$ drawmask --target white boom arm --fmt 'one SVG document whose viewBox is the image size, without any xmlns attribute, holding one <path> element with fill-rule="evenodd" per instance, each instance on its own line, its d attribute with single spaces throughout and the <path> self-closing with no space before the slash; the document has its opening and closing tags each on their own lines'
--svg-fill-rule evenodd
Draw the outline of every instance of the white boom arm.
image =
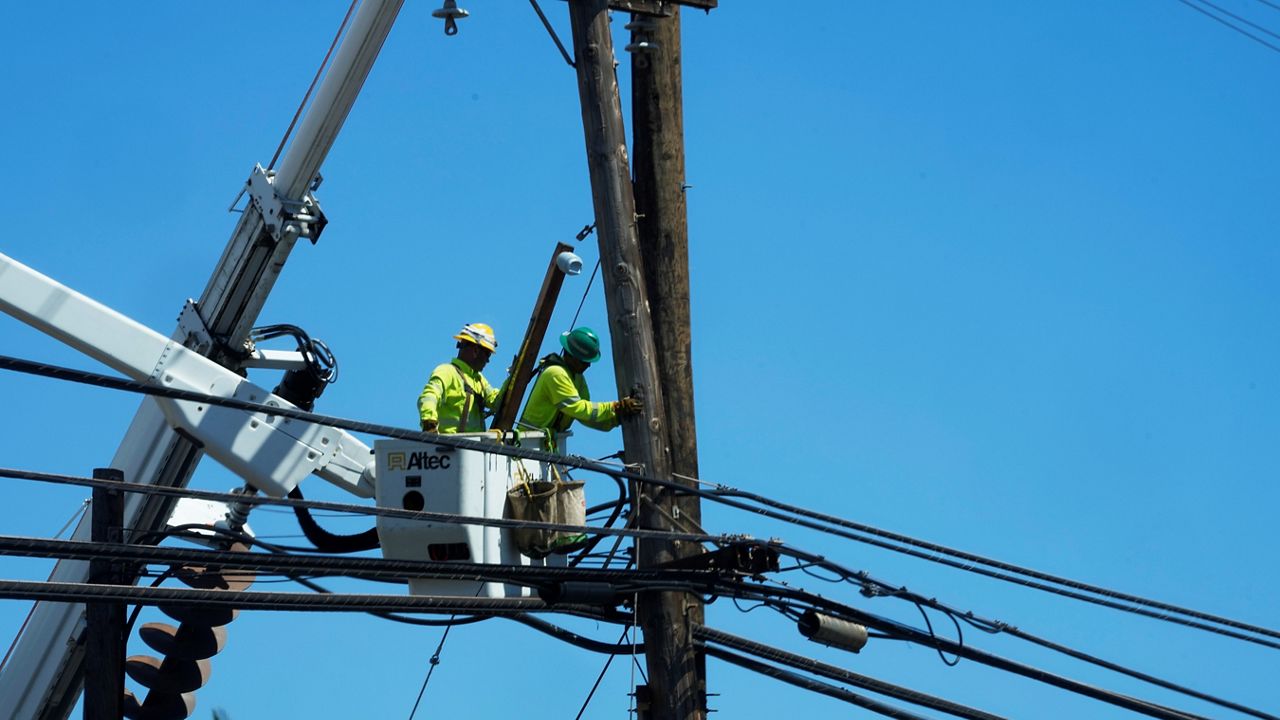
<svg viewBox="0 0 1280 720">
<path fill-rule="evenodd" d="M 87 354 L 133 380 L 164 387 L 290 408 L 295 406 L 207 358 L 0 253 L 0 310 Z M 361 497 L 373 497 L 371 453 L 367 445 L 345 431 L 300 421 L 199 403 L 154 397 L 170 426 L 199 442 L 205 452 L 259 490 L 277 497 L 284 496 L 309 474 L 315 474 Z"/>
<path fill-rule="evenodd" d="M 313 100 L 274 175 L 255 167 L 248 186 L 250 199 L 197 305 L 205 334 L 203 338 L 182 327 L 173 335 L 178 344 L 231 367 L 239 360 L 226 357 L 213 337 L 234 345 L 245 340 L 298 237 L 317 238 L 318 207 L 310 195 L 322 163 L 345 120 L 399 12 L 404 0 L 362 0 Z M 79 696 L 84 671 L 83 604 L 38 602 L 9 660 L 0 671 L 0 720 L 66 720 Z M 143 401 L 110 464 L 123 472 L 129 481 L 153 485 L 184 486 L 202 456 L 201 447 L 171 430 L 171 423 L 214 426 L 207 411 L 174 404 L 166 415 L 158 403 Z M 363 495 L 368 488 L 358 470 L 364 460 L 345 439 L 336 445 L 333 436 L 296 423 L 255 435 L 258 429 L 222 422 L 222 441 L 241 442 L 238 431 L 250 436 L 287 463 L 268 472 L 256 462 L 247 463 L 262 482 L 281 490 L 305 475 L 307 463 L 314 463 L 322 475 Z M 125 502 L 125 527 L 142 533 L 163 528 L 173 503 L 132 494 Z M 170 373 L 186 382 L 209 382 L 203 389 L 254 394 L 266 401 L 270 395 L 247 384 L 233 384 L 188 360 L 169 361 Z M 83 582 L 88 575 L 86 561 L 58 561 L 49 578 L 54 581 Z M 74 539 L 88 540 L 90 524 L 87 515 L 75 530 Z M 122 359 L 132 363 L 149 361 L 127 348 Z M 290 460 L 289 453 L 301 449 L 302 454 Z"/>
</svg>

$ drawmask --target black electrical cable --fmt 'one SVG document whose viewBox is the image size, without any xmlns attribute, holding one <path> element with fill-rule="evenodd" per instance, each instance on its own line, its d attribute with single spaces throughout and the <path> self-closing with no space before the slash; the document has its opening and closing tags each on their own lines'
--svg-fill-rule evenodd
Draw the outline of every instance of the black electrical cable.
<svg viewBox="0 0 1280 720">
<path fill-rule="evenodd" d="M 1257 2 L 1277 10 L 1280 10 L 1280 4 L 1275 3 L 1270 0 L 1257 0 Z"/>
<path fill-rule="evenodd" d="M 574 720 L 581 720 L 581 719 L 600 684 L 616 656 L 616 653 L 610 653 L 606 659 L 605 663 L 584 700 Z M 629 626 L 624 628 L 616 644 L 617 647 L 622 647 L 622 643 L 627 637 L 631 630 Z"/>
<path fill-rule="evenodd" d="M 1238 33 L 1276 52 L 1280 52 L 1280 46 L 1277 46 L 1245 30 L 1222 17 L 1215 15 L 1202 7 L 1194 4 L 1188 0 L 1177 0 L 1177 1 L 1198 12 L 1220 23 Z"/>
<path fill-rule="evenodd" d="M 628 504 L 629 498 L 626 486 L 620 478 L 611 476 L 617 484 L 619 493 L 618 499 L 614 502 L 612 512 L 603 526 L 611 529 L 620 516 L 623 507 Z M 594 535 L 587 543 L 568 563 L 571 568 L 580 564 L 599 544 L 605 536 L 601 535 Z"/>
<path fill-rule="evenodd" d="M 123 630 L 123 635 L 126 639 L 131 636 L 137 619 L 142 609 L 143 605 L 139 604 L 134 606 Z M 157 587 L 163 583 L 168 578 L 173 576 L 173 572 L 167 571 L 158 575 L 151 584 L 151 587 Z"/>
<path fill-rule="evenodd" d="M 937 610 L 951 617 L 954 622 L 958 619 L 986 632 L 1007 634 L 1082 661 L 1173 691 L 1265 720 L 1280 720 L 1277 716 L 1218 697 L 1106 660 L 1027 632 L 1001 621 L 982 618 L 969 611 L 964 611 L 947 605 L 934 598 L 927 598 L 904 587 L 895 587 L 888 583 L 874 578 L 862 571 L 854 571 L 827 560 L 814 556 L 808 562 L 838 575 L 841 581 L 848 581 L 862 586 L 864 595 L 871 597 L 883 596 L 899 598 L 913 603 L 918 607 L 923 605 Z"/>
<path fill-rule="evenodd" d="M 628 471 L 621 471 L 578 456 L 564 456 L 444 435 L 438 435 L 314 414 L 290 408 L 281 408 L 185 391 L 174 390 L 0 355 L 0 368 L 48 377 L 160 396 L 201 402 L 302 420 L 357 432 L 366 432 L 387 437 L 431 442 L 460 449 L 468 449 L 564 465 L 669 488 L 765 516 L 995 578 L 1126 611 L 1170 621 L 1269 646 L 1274 644 L 1195 623 L 1181 622 L 1174 618 L 1022 580 L 988 570 L 926 554 L 841 530 L 846 527 L 906 544 L 1058 584 L 1148 607 L 1152 607 L 1280 639 L 1280 632 L 1169 604 L 1107 589 L 1028 569 L 828 515 L 781 503 L 756 494 L 723 487 L 713 492 Z M 792 513 L 795 517 L 733 501 L 730 497 L 739 497 Z M 672 533 L 666 539 L 691 539 Z M 829 527 L 806 519 L 818 519 L 835 527 Z M 482 519 L 469 524 L 486 524 Z"/>
<path fill-rule="evenodd" d="M 581 607 L 559 606 L 553 609 L 536 599 L 454 597 L 450 596 L 355 594 L 321 594 L 282 592 L 211 590 L 39 581 L 0 580 L 0 598 L 74 602 L 100 601 L 137 603 L 160 607 L 201 605 L 241 609 L 292 612 L 366 612 L 375 611 L 505 615 L 532 612 L 556 612 L 595 616 Z"/>
<path fill-rule="evenodd" d="M 433 654 L 429 659 L 429 665 L 428 670 L 409 716 L 409 720 L 413 720 L 422 698 L 428 685 L 435 668 L 440 663 L 440 656 L 441 652 L 452 626 L 448 626 L 445 630 Z"/>
<path fill-rule="evenodd" d="M 807 678 L 795 673 L 742 656 L 714 646 L 709 646 L 704 649 L 707 655 L 761 674 L 766 675 L 801 688 L 832 697 L 887 717 L 903 720 L 927 720 L 929 719 L 908 711 L 896 708 L 836 686 Z"/>
<path fill-rule="evenodd" d="M 440 561 L 400 560 L 377 558 L 203 550 L 157 546 L 33 538 L 0 535 L 0 554 L 82 560 L 103 559 L 149 563 L 212 565 L 266 573 L 304 573 L 312 575 L 339 575 L 359 578 L 378 577 L 402 580 L 419 577 L 472 581 L 518 583 L 533 587 L 543 587 L 562 582 L 579 582 L 611 584 L 623 589 L 638 584 L 685 589 L 701 588 L 714 589 L 723 581 L 714 572 L 697 570 L 612 570 Z"/>
<path fill-rule="evenodd" d="M 1264 720 L 1280 720 L 1280 718 L 1275 715 L 1186 687 L 1073 649 L 1022 631 L 1015 627 L 1002 625 L 998 631 L 1075 658 L 1143 681 L 1188 696 Z"/>
<path fill-rule="evenodd" d="M 1263 26 L 1253 22 L 1241 16 L 1237 15 L 1214 3 L 1209 0 L 1195 0 L 1202 5 L 1209 7 L 1222 14 L 1232 18 L 1266 34 L 1280 40 L 1280 35 Z"/>
<path fill-rule="evenodd" d="M 738 590 L 738 597 L 749 597 L 762 595 L 785 598 L 801 602 L 852 622 L 893 635 L 918 645 L 946 651 L 972 661 L 1039 681 L 1049 685 L 1140 713 L 1166 720 L 1206 720 L 1201 716 L 1107 690 L 978 649 L 970 645 L 963 645 L 887 618 L 853 608 L 818 595 L 786 588 L 756 588 L 744 586 Z"/>
<path fill-rule="evenodd" d="M 980 564 L 1109 598 L 1120 600 L 1141 606 L 1163 610 L 1271 637 L 1280 638 L 1280 631 L 1249 624 L 1202 612 L 1089 584 L 1011 564 L 829 515 L 785 504 L 757 494 L 736 490 L 725 490 L 725 494 L 741 497 L 807 518 L 854 530 L 974 563 Z M 1165 615 L 1141 612 L 1138 608 L 1117 605 L 1076 593 L 1070 593 L 1038 583 L 1032 583 L 1003 574 L 896 546 L 879 540 L 841 531 L 836 528 L 820 528 L 807 523 L 796 523 L 842 537 L 1021 585 L 1163 620 L 1178 621 Z M 1188 624 L 1199 629 L 1214 630 L 1198 624 Z M 1250 638 L 1235 634 L 1228 634 L 1233 637 L 1254 641 Z M 1265 642 L 1260 644 L 1276 647 L 1280 646 Z"/>
<path fill-rule="evenodd" d="M 183 532 L 187 529 L 198 529 L 203 533 L 213 533 L 239 541 L 251 546 L 257 546 L 279 555 L 286 555 L 297 551 L 288 547 L 266 542 L 257 537 L 227 528 L 198 525 L 181 526 L 151 534 L 172 537 L 186 537 L 197 540 L 208 540 L 200 534 Z M 374 611 L 369 614 L 379 618 L 405 624 L 435 627 L 470 624 L 490 619 L 490 617 L 481 615 L 459 617 L 455 615 L 449 620 L 442 620 L 411 617 L 389 612 Z M 318 593 L 332 593 L 328 589 L 296 573 L 289 573 L 286 578 Z M 377 577 L 363 577 L 367 581 L 395 582 L 402 585 L 404 581 Z"/>
<path fill-rule="evenodd" d="M 390 517 L 454 524 L 504 528 L 521 528 L 668 540 L 681 540 L 729 545 L 740 540 L 734 536 L 633 529 L 627 528 L 611 528 L 457 515 L 449 513 L 404 510 L 393 508 L 308 500 L 298 500 L 257 495 L 253 496 L 164 486 L 156 486 L 21 470 L 10 468 L 0 468 L 0 477 L 88 487 L 106 487 L 124 492 L 180 498 L 186 497 L 221 502 L 236 502 L 248 505 L 269 505 L 338 511 L 360 515 Z"/>
<path fill-rule="evenodd" d="M 591 275 L 585 288 L 582 297 L 571 322 L 570 329 L 572 330 L 576 325 L 578 318 L 587 298 L 599 269 L 601 260 L 597 259 Z"/>
<path fill-rule="evenodd" d="M 589 651 L 604 654 L 620 654 L 643 653 L 645 646 L 641 643 L 622 645 L 617 643 L 611 644 L 584 637 L 567 629 L 528 615 L 509 615 L 502 618 L 520 623 L 557 639 Z M 602 616 L 602 620 L 606 619 L 624 624 L 630 622 L 630 618 L 619 619 Z"/>
<path fill-rule="evenodd" d="M 847 670 L 706 626 L 697 626 L 692 630 L 695 639 L 720 645 L 764 659 L 818 675 L 838 682 L 933 710 L 943 712 L 970 720 L 1004 720 L 999 716 Z"/>
</svg>

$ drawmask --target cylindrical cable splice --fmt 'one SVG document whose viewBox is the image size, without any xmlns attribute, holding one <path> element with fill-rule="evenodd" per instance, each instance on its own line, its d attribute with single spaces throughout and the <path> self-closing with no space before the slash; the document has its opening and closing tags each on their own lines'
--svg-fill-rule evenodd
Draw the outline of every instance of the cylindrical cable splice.
<svg viewBox="0 0 1280 720">
<path fill-rule="evenodd" d="M 857 653 L 868 643 L 868 633 L 864 626 L 842 619 L 818 613 L 811 609 L 805 612 L 796 623 L 801 634 L 812 641 Z"/>
<path fill-rule="evenodd" d="M 539 597 L 550 606 L 563 603 L 597 606 L 616 606 L 619 601 L 619 594 L 617 588 L 613 585 L 608 583 L 584 581 L 566 581 L 539 588 L 538 593 Z"/>
</svg>

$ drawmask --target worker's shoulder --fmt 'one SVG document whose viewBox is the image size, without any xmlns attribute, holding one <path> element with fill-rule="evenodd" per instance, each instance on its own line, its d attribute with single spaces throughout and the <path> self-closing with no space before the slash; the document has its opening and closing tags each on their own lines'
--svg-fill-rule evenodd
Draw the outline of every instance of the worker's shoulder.
<svg viewBox="0 0 1280 720">
<path fill-rule="evenodd" d="M 452 379 L 456 379 L 460 373 L 460 369 L 450 361 L 439 364 L 435 367 L 432 373 L 432 377 L 440 377 L 447 380 Z"/>
<path fill-rule="evenodd" d="M 567 368 L 562 365 L 554 364 L 548 364 L 542 371 L 542 377 L 551 380 L 562 380 L 572 382 L 572 375 Z"/>
</svg>

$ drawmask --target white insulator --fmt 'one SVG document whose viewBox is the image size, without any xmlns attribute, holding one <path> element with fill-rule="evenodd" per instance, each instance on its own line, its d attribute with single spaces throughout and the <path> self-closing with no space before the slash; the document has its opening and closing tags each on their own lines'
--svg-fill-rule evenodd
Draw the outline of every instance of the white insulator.
<svg viewBox="0 0 1280 720">
<path fill-rule="evenodd" d="M 581 273 L 583 263 L 580 257 L 571 252 L 566 251 L 558 254 L 556 258 L 556 264 L 558 269 L 567 275 L 573 276 Z"/>
</svg>

